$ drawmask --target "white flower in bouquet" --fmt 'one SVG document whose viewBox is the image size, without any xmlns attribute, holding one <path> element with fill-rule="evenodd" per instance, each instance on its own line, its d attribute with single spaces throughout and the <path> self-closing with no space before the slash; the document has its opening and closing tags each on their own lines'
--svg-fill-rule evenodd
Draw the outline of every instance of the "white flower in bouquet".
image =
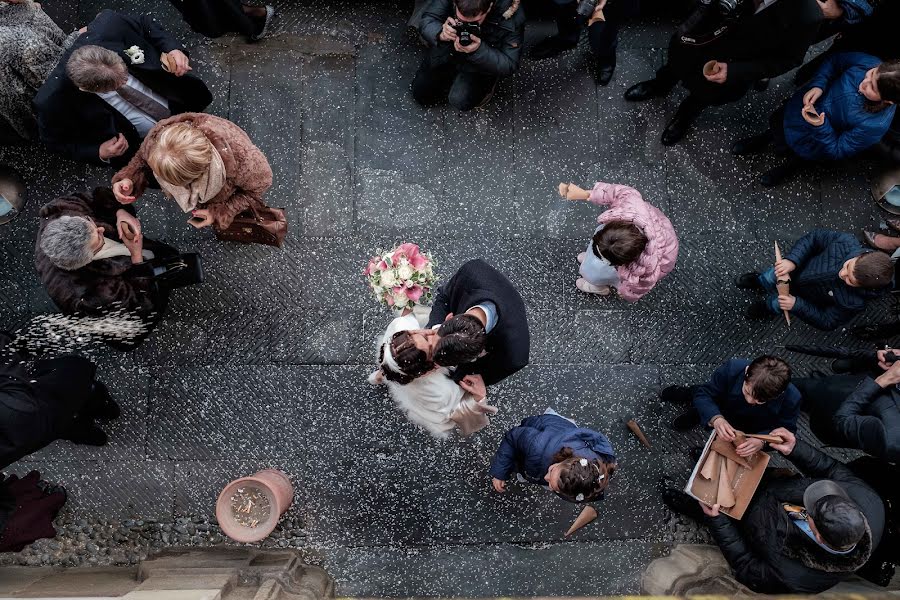
<svg viewBox="0 0 900 600">
<path fill-rule="evenodd" d="M 380 285 L 385 288 L 389 287 L 393 287 L 397 281 L 393 269 L 389 269 L 382 272 L 380 278 Z"/>
<path fill-rule="evenodd" d="M 406 308 L 408 304 L 411 305 L 410 299 L 408 297 L 405 292 L 406 291 L 396 291 L 393 293 L 394 307 L 399 309 Z"/>
<path fill-rule="evenodd" d="M 397 278 L 401 281 L 408 281 L 414 275 L 414 270 L 408 263 L 404 265 L 401 261 L 401 266 L 397 270 Z"/>
<path fill-rule="evenodd" d="M 418 246 L 412 243 L 404 243 L 387 252 L 382 251 L 377 255 L 370 258 L 363 272 L 375 297 L 381 304 L 400 310 L 413 307 L 418 304 L 429 304 L 433 297 L 433 289 L 437 280 L 433 270 L 433 259 L 429 254 L 421 252 Z"/>
</svg>

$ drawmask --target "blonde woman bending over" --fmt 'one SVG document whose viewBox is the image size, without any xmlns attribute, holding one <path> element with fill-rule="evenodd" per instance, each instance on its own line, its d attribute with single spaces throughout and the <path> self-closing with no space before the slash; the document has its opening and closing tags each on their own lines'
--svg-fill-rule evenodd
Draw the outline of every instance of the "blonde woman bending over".
<svg viewBox="0 0 900 600">
<path fill-rule="evenodd" d="M 117 200 L 123 204 L 130 204 L 140 197 L 154 178 L 166 195 L 174 199 L 185 213 L 191 213 L 190 224 L 198 229 L 212 225 L 218 229 L 228 229 L 236 215 L 249 208 L 265 208 L 261 197 L 271 187 L 273 174 L 268 161 L 243 130 L 228 120 L 202 113 L 186 113 L 161 121 L 153 127 L 130 162 L 113 177 L 113 190 Z"/>
</svg>

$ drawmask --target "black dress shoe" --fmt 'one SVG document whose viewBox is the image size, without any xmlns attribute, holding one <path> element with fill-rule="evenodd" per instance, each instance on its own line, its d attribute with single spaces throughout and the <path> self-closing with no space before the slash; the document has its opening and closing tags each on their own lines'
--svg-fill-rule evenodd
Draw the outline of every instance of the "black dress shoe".
<svg viewBox="0 0 900 600">
<path fill-rule="evenodd" d="M 593 69 L 593 74 L 596 85 L 603 86 L 608 85 L 612 78 L 616 67 L 616 56 L 609 58 L 598 59 L 594 62 Z"/>
<path fill-rule="evenodd" d="M 662 492 L 662 498 L 667 507 L 674 512 L 688 517 L 698 521 L 704 520 L 705 515 L 700 507 L 699 502 L 682 491 L 674 488 L 668 488 Z"/>
<path fill-rule="evenodd" d="M 693 109 L 686 109 L 683 104 L 676 112 L 674 117 L 668 123 L 662 135 L 661 141 L 663 145 L 670 146 L 675 144 L 682 139 L 700 112 Z"/>
<path fill-rule="evenodd" d="M 776 186 L 797 170 L 798 166 L 794 160 L 789 160 L 773 168 L 762 174 L 759 178 L 759 183 L 765 187 L 772 187 Z"/>
<path fill-rule="evenodd" d="M 118 404 L 113 400 L 107 386 L 102 382 L 94 381 L 93 397 L 91 403 L 91 410 L 86 411 L 91 417 L 109 420 L 117 419 L 121 414 L 121 410 Z"/>
<path fill-rule="evenodd" d="M 740 156 L 745 155 L 750 155 L 762 152 L 766 149 L 773 140 L 772 132 L 767 130 L 766 132 L 753 136 L 735 141 L 731 147 L 732 154 Z"/>
<path fill-rule="evenodd" d="M 900 321 L 895 322 L 889 322 L 853 327 L 850 332 L 858 338 L 867 341 L 882 341 L 900 334 Z"/>
<path fill-rule="evenodd" d="M 657 97 L 661 97 L 667 95 L 672 88 L 661 84 L 655 79 L 651 79 L 634 85 L 627 90 L 624 95 L 625 99 L 631 101 L 642 101 Z"/>
<path fill-rule="evenodd" d="M 95 425 L 91 423 L 90 425 L 82 425 L 77 427 L 66 439 L 76 444 L 95 446 L 105 446 L 108 442 L 108 438 L 105 432 Z"/>
<path fill-rule="evenodd" d="M 740 275 L 735 281 L 735 285 L 740 289 L 761 291 L 765 289 L 759 279 L 760 273 L 756 272 L 750 272 Z"/>
<path fill-rule="evenodd" d="M 556 56 L 577 46 L 577 41 L 565 40 L 555 35 L 540 42 L 532 48 L 529 55 L 532 60 L 542 60 Z"/>
<path fill-rule="evenodd" d="M 749 319 L 756 320 L 771 317 L 772 315 L 768 308 L 767 304 L 763 301 L 755 301 L 747 308 L 747 318 Z"/>
<path fill-rule="evenodd" d="M 670 386 L 664 389 L 663 389 L 660 395 L 660 399 L 665 402 L 675 403 L 678 402 L 690 402 L 692 399 L 692 395 L 690 392 L 691 388 L 687 386 Z"/>
<path fill-rule="evenodd" d="M 675 418 L 671 423 L 671 428 L 677 431 L 688 431 L 700 424 L 700 418 L 697 410 L 692 408 Z"/>
</svg>

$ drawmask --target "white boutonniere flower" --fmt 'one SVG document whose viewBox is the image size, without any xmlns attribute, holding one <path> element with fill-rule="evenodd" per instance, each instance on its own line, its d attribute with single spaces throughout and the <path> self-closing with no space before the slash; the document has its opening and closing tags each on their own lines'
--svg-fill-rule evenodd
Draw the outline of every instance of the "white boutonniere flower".
<svg viewBox="0 0 900 600">
<path fill-rule="evenodd" d="M 144 53 L 142 49 L 135 45 L 125 50 L 124 53 L 128 56 L 131 61 L 131 64 L 143 64 L 145 61 L 145 57 Z"/>
</svg>

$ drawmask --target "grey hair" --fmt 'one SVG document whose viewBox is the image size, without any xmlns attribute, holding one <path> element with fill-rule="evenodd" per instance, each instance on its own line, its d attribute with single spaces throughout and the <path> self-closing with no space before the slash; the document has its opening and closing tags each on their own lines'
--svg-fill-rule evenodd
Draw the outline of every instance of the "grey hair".
<svg viewBox="0 0 900 600">
<path fill-rule="evenodd" d="M 66 64 L 66 72 L 70 80 L 79 88 L 91 92 L 108 92 L 118 89 L 127 81 L 128 71 L 124 61 L 119 55 L 111 50 L 96 45 L 86 45 L 75 50 L 69 58 Z"/>
<path fill-rule="evenodd" d="M 90 243 L 94 236 L 95 232 L 91 222 L 86 218 L 74 216 L 62 216 L 49 222 L 44 229 L 40 243 L 41 249 L 53 264 L 63 270 L 76 270 L 88 264 L 93 260 L 94 253 Z"/>
</svg>

